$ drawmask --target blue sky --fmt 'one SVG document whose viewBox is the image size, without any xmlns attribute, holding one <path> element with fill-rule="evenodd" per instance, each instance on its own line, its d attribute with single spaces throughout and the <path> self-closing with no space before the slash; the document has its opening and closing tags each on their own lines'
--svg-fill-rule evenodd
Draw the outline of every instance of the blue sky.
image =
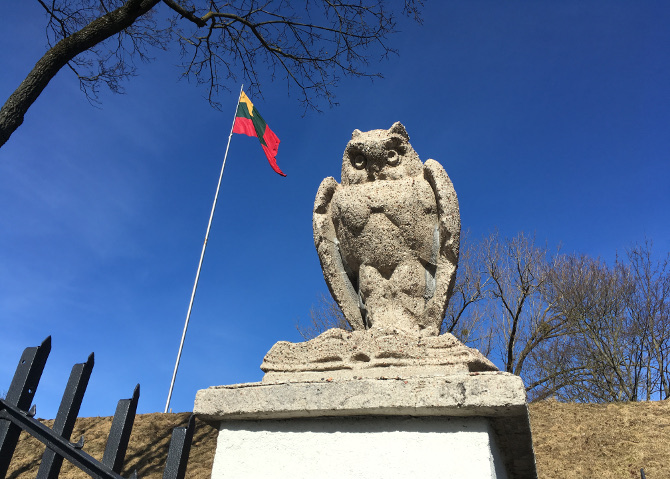
<svg viewBox="0 0 670 479">
<path fill-rule="evenodd" d="M 238 135 L 233 138 L 172 403 L 173 411 L 191 411 L 196 390 L 216 385 L 259 381 L 262 357 L 277 340 L 299 341 L 294 325 L 327 290 L 313 244 L 311 222 L 313 200 L 321 180 L 328 175 L 339 179 L 342 153 L 353 129 L 389 128 L 395 121 L 403 122 L 421 159 L 438 159 L 452 178 L 459 198 L 463 227 L 477 237 L 497 228 L 505 235 L 534 231 L 539 241 L 610 260 L 632 243 L 651 238 L 657 255 L 670 251 L 668 212 L 670 204 L 670 4 L 666 1 L 471 1 L 427 1 L 423 26 L 404 20 L 392 41 L 400 55 L 375 66 L 386 76 L 383 80 L 344 80 L 336 91 L 340 106 L 304 116 L 296 95 L 288 96 L 284 83 L 265 79 L 262 98 L 251 98 L 281 142 L 277 163 L 288 176 L 283 179 L 271 170 L 256 139 Z M 126 95 L 103 94 L 101 109 L 89 106 L 72 74 L 65 69 L 51 82 L 0 154 L 0 391 L 6 391 L 22 350 L 52 335 L 53 349 L 35 399 L 39 417 L 54 417 L 72 365 L 95 351 L 96 363 L 81 412 L 83 416 L 112 416 L 117 399 L 129 397 L 136 382 L 142 384 L 139 413 L 163 411 L 197 264 L 240 84 L 221 96 L 222 112 L 209 108 L 204 90 L 179 79 L 178 55 L 158 51 L 154 63 L 138 65 L 139 76 L 126 83 Z M 44 17 L 36 1 L 0 3 L 0 96 L 4 102 L 45 50 Z"/>
</svg>

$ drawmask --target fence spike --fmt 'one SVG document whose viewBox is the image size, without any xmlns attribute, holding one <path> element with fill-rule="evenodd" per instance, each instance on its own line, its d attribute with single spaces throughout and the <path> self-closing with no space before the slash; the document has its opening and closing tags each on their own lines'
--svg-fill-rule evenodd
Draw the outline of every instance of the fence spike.
<svg viewBox="0 0 670 479">
<path fill-rule="evenodd" d="M 172 434 L 167 458 L 163 476 L 163 479 L 184 479 L 191 445 L 195 427 L 195 416 L 192 414 L 189 418 L 187 426 L 174 428 Z"/>
<path fill-rule="evenodd" d="M 5 399 L 7 403 L 25 412 L 30 407 L 51 349 L 51 336 L 47 336 L 40 346 L 26 348 L 23 352 Z M 0 477 L 5 477 L 20 434 L 21 428 L 7 420 L 0 419 Z"/>
<path fill-rule="evenodd" d="M 121 400 L 118 403 L 103 456 L 102 462 L 111 468 L 115 473 L 120 473 L 122 468 L 124 459 L 133 425 L 140 393 L 140 386 L 138 383 L 134 390 L 132 398 Z"/>
<path fill-rule="evenodd" d="M 94 355 L 92 352 L 85 363 L 78 363 L 73 366 L 52 428 L 54 432 L 69 441 L 71 436 L 80 407 L 91 375 L 94 364 Z M 37 474 L 36 479 L 54 479 L 58 478 L 62 464 L 63 458 L 55 453 L 52 449 L 47 448 L 43 454 L 39 469 Z M 83 446 L 83 441 L 79 448 L 80 450 Z"/>
</svg>

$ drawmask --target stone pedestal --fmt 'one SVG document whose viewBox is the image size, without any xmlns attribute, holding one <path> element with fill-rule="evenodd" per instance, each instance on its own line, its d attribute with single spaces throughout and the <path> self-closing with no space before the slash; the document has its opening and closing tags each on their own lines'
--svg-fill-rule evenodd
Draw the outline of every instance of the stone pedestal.
<svg viewBox="0 0 670 479">
<path fill-rule="evenodd" d="M 213 387 L 197 392 L 194 411 L 202 419 L 219 422 L 220 430 L 212 479 L 269 477 L 278 478 L 405 478 L 412 477 L 469 478 L 536 478 L 536 473 L 524 387 L 519 377 L 496 371 L 421 376 L 333 379 L 326 373 L 319 379 L 285 382 L 254 383 Z"/>
</svg>

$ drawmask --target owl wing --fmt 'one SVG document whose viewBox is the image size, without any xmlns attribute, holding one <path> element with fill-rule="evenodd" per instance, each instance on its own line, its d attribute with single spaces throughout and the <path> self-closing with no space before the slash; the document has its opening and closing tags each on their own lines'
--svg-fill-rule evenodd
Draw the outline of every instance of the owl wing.
<svg viewBox="0 0 670 479">
<path fill-rule="evenodd" d="M 424 163 L 424 177 L 429 183 L 435 195 L 438 212 L 438 223 L 434 237 L 436 243 L 431 260 L 435 268 L 434 273 L 434 292 L 427 302 L 422 319 L 426 327 L 435 326 L 439 330 L 454 286 L 459 253 L 460 233 L 460 216 L 457 196 L 449 177 L 443 168 L 437 161 L 430 159 Z"/>
<path fill-rule="evenodd" d="M 331 214 L 331 201 L 335 193 L 341 186 L 332 176 L 323 180 L 318 190 L 315 201 L 313 215 L 313 221 L 314 241 L 326 282 L 333 297 L 342 310 L 345 317 L 354 330 L 361 330 L 365 327 L 359 304 L 359 297 L 354 284 L 358 282 L 356 276 L 351 271 L 347 271 L 346 264 L 343 262 Z"/>
</svg>

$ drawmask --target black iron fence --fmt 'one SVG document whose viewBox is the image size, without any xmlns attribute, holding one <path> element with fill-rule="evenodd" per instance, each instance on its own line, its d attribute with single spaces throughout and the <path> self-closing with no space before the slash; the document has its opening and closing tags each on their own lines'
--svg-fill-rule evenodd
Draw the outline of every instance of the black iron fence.
<svg viewBox="0 0 670 479">
<path fill-rule="evenodd" d="M 52 428 L 47 427 L 35 418 L 35 407 L 32 402 L 51 348 L 51 338 L 49 337 L 39 346 L 25 349 L 20 360 L 5 399 L 0 399 L 0 478 L 5 478 L 21 432 L 25 431 L 46 445 L 37 475 L 37 479 L 55 479 L 59 475 L 63 459 L 67 460 L 94 478 L 107 479 L 122 479 L 121 472 L 134 421 L 140 390 L 137 384 L 131 399 L 123 399 L 118 402 L 102 460 L 98 461 L 84 451 L 84 436 L 75 443 L 69 442 L 94 363 L 94 357 L 92 353 L 86 362 L 74 365 Z M 163 476 L 164 479 L 184 479 L 195 424 L 194 416 L 190 416 L 187 427 L 177 427 L 173 431 Z M 131 478 L 138 477 L 135 471 Z"/>
</svg>

